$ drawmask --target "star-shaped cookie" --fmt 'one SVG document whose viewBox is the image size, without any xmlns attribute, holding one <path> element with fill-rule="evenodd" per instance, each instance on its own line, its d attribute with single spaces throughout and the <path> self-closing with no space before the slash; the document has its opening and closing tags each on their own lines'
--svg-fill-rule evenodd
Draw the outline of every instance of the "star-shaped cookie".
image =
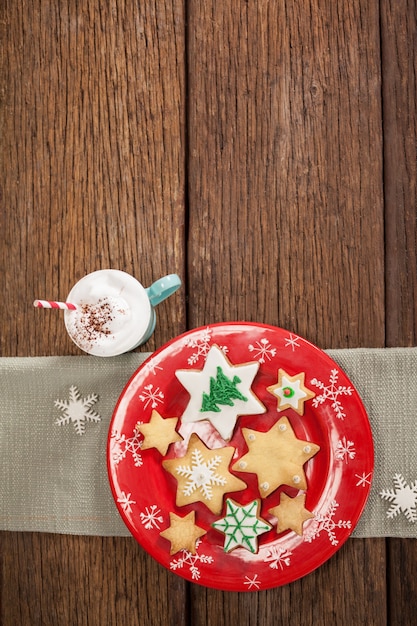
<svg viewBox="0 0 417 626">
<path fill-rule="evenodd" d="M 301 536 L 303 533 L 303 524 L 306 520 L 314 518 L 314 514 L 305 508 L 305 504 L 306 494 L 300 494 L 293 498 L 284 493 L 280 493 L 280 504 L 268 511 L 278 519 L 276 530 L 278 534 L 287 530 L 292 530 Z"/>
<path fill-rule="evenodd" d="M 236 365 L 232 365 L 218 346 L 214 345 L 209 350 L 203 369 L 197 370 L 189 369 L 176 371 L 175 375 L 191 396 L 181 419 L 183 423 L 199 422 L 207 419 L 226 442 L 231 439 L 238 415 L 256 415 L 266 412 L 266 409 L 250 388 L 259 368 L 259 361 Z"/>
<path fill-rule="evenodd" d="M 282 484 L 304 490 L 308 487 L 303 467 L 305 463 L 319 451 L 320 446 L 311 442 L 297 439 L 292 427 L 287 417 L 281 417 L 268 432 L 263 432 L 242 427 L 242 432 L 248 447 L 248 452 L 232 465 L 232 469 L 238 471 L 252 472 L 257 474 L 259 491 L 262 497 L 266 497 Z"/>
<path fill-rule="evenodd" d="M 195 512 L 192 511 L 184 517 L 181 517 L 170 511 L 170 526 L 159 534 L 170 542 L 171 544 L 170 554 L 172 555 L 181 550 L 186 550 L 192 554 L 195 554 L 196 550 L 196 541 L 207 532 L 203 529 L 195 524 Z"/>
<path fill-rule="evenodd" d="M 145 450 L 151 448 L 155 448 L 160 452 L 162 456 L 166 455 L 169 445 L 178 441 L 182 441 L 182 437 L 177 433 L 175 429 L 178 421 L 178 417 L 164 418 L 155 410 L 153 410 L 150 419 L 148 423 L 138 423 L 136 426 L 136 430 L 144 436 L 144 440 L 140 449 Z"/>
<path fill-rule="evenodd" d="M 304 415 L 304 403 L 308 400 L 313 398 L 316 394 L 304 386 L 305 376 L 304 372 L 291 376 L 281 368 L 278 372 L 278 382 L 271 386 L 267 387 L 267 391 L 274 395 L 278 398 L 278 405 L 277 410 L 282 411 L 292 407 L 299 415 Z"/>
<path fill-rule="evenodd" d="M 243 490 L 247 487 L 246 483 L 229 472 L 229 465 L 236 449 L 230 446 L 214 449 L 208 449 L 194 432 L 190 438 L 186 454 L 182 457 L 164 460 L 162 464 L 165 470 L 174 476 L 177 481 L 176 503 L 178 507 L 201 501 L 209 508 L 212 513 L 219 515 L 222 509 L 224 494 Z"/>
<path fill-rule="evenodd" d="M 225 534 L 224 551 L 229 552 L 235 548 L 241 546 L 253 553 L 258 552 L 258 536 L 266 532 L 271 529 L 271 525 L 259 517 L 260 501 L 256 500 L 244 506 L 240 505 L 231 499 L 227 499 L 226 504 L 226 515 L 212 524 L 213 527 Z"/>
</svg>

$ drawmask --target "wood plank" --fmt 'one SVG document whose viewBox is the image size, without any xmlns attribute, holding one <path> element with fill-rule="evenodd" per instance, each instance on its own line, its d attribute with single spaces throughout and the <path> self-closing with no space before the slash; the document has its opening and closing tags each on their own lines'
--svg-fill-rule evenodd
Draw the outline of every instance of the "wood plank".
<svg viewBox="0 0 417 626">
<path fill-rule="evenodd" d="M 66 335 L 61 315 L 54 311 L 33 310 L 32 301 L 38 297 L 64 299 L 73 283 L 87 272 L 107 267 L 123 269 L 147 284 L 166 273 L 177 272 L 184 278 L 184 197 L 185 193 L 184 0 L 139 3 L 129 0 L 57 3 L 46 0 L 11 2 L 1 2 L 2 56 L 0 73 L 2 106 L 1 131 L 0 287 L 3 295 L 0 302 L 0 355 L 15 356 L 79 354 Z M 167 623 L 178 624 L 186 611 L 186 584 L 150 559 L 133 540 L 124 539 L 5 533 L 1 537 L 2 599 L 0 621 L 6 626 L 14 624 L 154 624 L 159 622 L 162 609 Z M 150 350 L 185 330 L 185 294 L 184 289 L 158 308 L 159 325 L 154 337 L 143 349 Z"/>
<path fill-rule="evenodd" d="M 381 29 L 383 75 L 384 171 L 386 228 L 386 299 L 387 305 L 386 330 L 386 346 L 415 346 L 417 341 L 417 219 L 417 162 L 416 155 L 417 133 L 417 74 L 415 61 L 417 57 L 417 7 L 415 2 L 410 1 L 399 4 L 388 0 L 381 2 Z M 415 573 L 417 558 L 417 540 L 389 539 L 388 544 L 389 566 L 389 620 L 392 625 L 414 623 L 417 612 L 417 589 Z"/>
<path fill-rule="evenodd" d="M 298 3 L 258 1 L 191 1 L 189 7 L 189 210 L 190 214 L 189 273 L 189 320 L 191 327 L 239 318 L 276 324 L 302 335 L 322 347 L 384 346 L 384 254 L 380 77 L 379 18 L 378 2 L 322 3 L 312 0 Z M 328 563 L 301 581 L 262 594 L 224 594 L 195 587 L 191 588 L 191 620 L 195 625 L 229 623 L 231 616 L 243 624 L 288 624 L 307 624 L 386 623 L 385 544 L 383 540 L 350 540 Z"/>
</svg>

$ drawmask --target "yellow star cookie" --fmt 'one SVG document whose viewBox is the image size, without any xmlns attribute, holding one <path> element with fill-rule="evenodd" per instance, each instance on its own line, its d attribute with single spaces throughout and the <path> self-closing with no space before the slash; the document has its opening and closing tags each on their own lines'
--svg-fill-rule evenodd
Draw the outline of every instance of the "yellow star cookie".
<svg viewBox="0 0 417 626">
<path fill-rule="evenodd" d="M 276 517 L 278 521 L 276 530 L 278 534 L 287 530 L 292 530 L 301 536 L 303 532 L 302 528 L 303 524 L 306 520 L 314 518 L 314 514 L 305 508 L 305 502 L 306 494 L 300 494 L 293 498 L 284 493 L 280 493 L 280 504 L 277 506 L 269 510 L 269 513 Z"/>
<path fill-rule="evenodd" d="M 203 529 L 195 524 L 195 512 L 193 511 L 184 517 L 180 517 L 174 513 L 170 512 L 170 526 L 159 534 L 170 542 L 171 544 L 170 554 L 172 555 L 181 550 L 186 550 L 193 554 L 196 552 L 196 541 L 207 532 Z"/>
<path fill-rule="evenodd" d="M 306 373 L 302 372 L 294 376 L 287 374 L 283 369 L 279 369 L 278 376 L 278 382 L 271 386 L 267 387 L 267 391 L 278 398 L 278 405 L 277 410 L 280 411 L 290 408 L 294 409 L 299 415 L 304 415 L 304 403 L 308 400 L 313 398 L 316 394 L 304 386 L 305 374 Z"/>
<path fill-rule="evenodd" d="M 178 417 L 168 418 L 162 418 L 160 414 L 157 411 L 153 410 L 151 416 L 149 423 L 137 424 L 136 429 L 144 436 L 144 440 L 140 449 L 145 450 L 151 448 L 156 448 L 164 457 L 170 444 L 183 440 L 182 437 L 177 433 L 175 429 L 178 421 Z"/>
<path fill-rule="evenodd" d="M 257 474 L 259 491 L 262 497 L 266 497 L 282 484 L 305 490 L 307 486 L 303 465 L 319 451 L 320 446 L 310 442 L 297 439 L 288 418 L 282 416 L 269 431 L 263 432 L 242 428 L 242 432 L 249 449 L 247 453 L 233 465 L 232 469 L 238 471 L 252 472 Z"/>
<path fill-rule="evenodd" d="M 181 458 L 168 459 L 162 462 L 163 467 L 176 478 L 177 482 L 176 502 L 177 506 L 182 506 L 200 501 L 208 507 L 212 513 L 219 515 L 222 509 L 224 494 L 242 490 L 247 487 L 246 483 L 230 473 L 228 468 L 235 451 L 234 447 L 226 447 L 215 449 L 208 449 L 194 432 L 190 438 L 186 454 Z"/>
</svg>

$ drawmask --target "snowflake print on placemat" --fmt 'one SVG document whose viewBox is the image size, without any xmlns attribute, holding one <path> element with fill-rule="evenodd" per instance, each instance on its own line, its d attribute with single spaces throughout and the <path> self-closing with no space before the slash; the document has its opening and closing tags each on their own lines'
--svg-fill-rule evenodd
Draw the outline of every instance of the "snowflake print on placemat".
<svg viewBox="0 0 417 626">
<path fill-rule="evenodd" d="M 300 344 L 298 343 L 299 337 L 291 333 L 290 332 L 289 337 L 285 338 L 285 347 L 291 347 L 292 351 L 294 352 L 296 348 L 300 348 Z"/>
<path fill-rule="evenodd" d="M 392 503 L 387 512 L 387 517 L 391 519 L 395 517 L 400 513 L 403 513 L 408 521 L 412 523 L 417 522 L 417 513 L 416 509 L 417 505 L 417 480 L 408 485 L 404 477 L 399 472 L 393 476 L 394 489 L 384 489 L 379 494 L 381 498 Z"/>
<path fill-rule="evenodd" d="M 192 580 L 199 580 L 201 575 L 198 565 L 199 563 L 206 564 L 210 564 L 214 562 L 214 558 L 211 556 L 198 553 L 198 549 L 202 541 L 198 539 L 195 544 L 196 548 L 195 555 L 186 550 L 181 550 L 181 555 L 178 559 L 174 559 L 170 564 L 170 567 L 173 571 L 187 567 L 191 574 Z"/>
<path fill-rule="evenodd" d="M 266 338 L 263 338 L 253 344 L 249 344 L 248 347 L 249 352 L 253 353 L 254 358 L 258 360 L 262 365 L 267 361 L 269 361 L 276 356 L 277 351 L 269 342 Z"/>
<path fill-rule="evenodd" d="M 243 584 L 247 586 L 248 589 L 259 589 L 261 584 L 261 582 L 258 578 L 258 574 L 255 574 L 252 579 L 247 576 L 245 576 L 245 580 Z"/>
<path fill-rule="evenodd" d="M 113 461 L 116 465 L 125 459 L 128 452 L 131 454 L 134 461 L 134 465 L 138 467 L 142 466 L 143 460 L 140 452 L 143 441 L 142 435 L 134 428 L 132 437 L 126 438 L 125 434 L 120 434 L 117 430 L 113 430 L 111 434 L 110 447 L 110 454 Z"/>
<path fill-rule="evenodd" d="M 265 563 L 269 563 L 269 567 L 273 569 L 278 569 L 282 570 L 290 565 L 291 558 L 292 552 L 282 547 L 273 546 L 268 552 L 264 560 Z"/>
<path fill-rule="evenodd" d="M 163 522 L 163 518 L 160 509 L 154 504 L 147 507 L 146 506 L 144 511 L 140 512 L 140 518 L 143 525 L 145 529 L 150 530 L 154 528 L 159 530 L 160 526 Z"/>
<path fill-rule="evenodd" d="M 69 390 L 69 400 L 55 400 L 55 406 L 62 411 L 62 416 L 56 419 L 55 424 L 60 425 L 66 425 L 72 422 L 78 435 L 83 435 L 85 432 L 85 423 L 89 421 L 97 423 L 101 421 L 101 416 L 90 408 L 98 401 L 98 394 L 91 394 L 83 399 L 76 385 L 72 385 Z"/>
<path fill-rule="evenodd" d="M 338 441 L 335 452 L 335 458 L 338 460 L 343 460 L 346 464 L 350 460 L 354 459 L 356 455 L 355 445 L 354 442 L 347 440 L 345 436 Z"/>
<path fill-rule="evenodd" d="M 316 408 L 327 401 L 331 401 L 331 406 L 334 411 L 337 418 L 344 419 L 346 416 L 344 412 L 344 408 L 339 398 L 341 396 L 351 396 L 354 391 L 352 387 L 338 385 L 338 375 L 339 373 L 337 369 L 332 369 L 330 375 L 329 382 L 327 385 L 314 377 L 311 381 L 312 384 L 320 389 L 322 393 L 317 395 L 312 401 L 313 406 Z"/>
<path fill-rule="evenodd" d="M 162 391 L 161 391 L 159 387 L 154 388 L 153 384 L 145 385 L 141 394 L 139 394 L 139 398 L 144 404 L 144 408 L 147 409 L 150 405 L 152 409 L 157 408 L 158 404 L 162 403 L 164 399 L 164 395 Z"/>
<path fill-rule="evenodd" d="M 336 536 L 336 529 L 345 528 L 351 528 L 351 520 L 341 520 L 334 522 L 333 518 L 339 505 L 334 499 L 330 505 L 328 510 L 324 515 L 320 514 L 316 515 L 310 529 L 307 532 L 305 540 L 310 543 L 322 533 L 323 531 L 327 533 L 330 543 L 334 546 L 338 545 L 339 541 Z"/>
<path fill-rule="evenodd" d="M 124 511 L 125 512 L 130 513 L 132 510 L 131 506 L 132 504 L 136 504 L 136 501 L 132 500 L 131 497 L 131 493 L 126 494 L 123 490 L 120 496 L 117 498 L 117 502 L 121 504 L 121 506 Z"/>
</svg>

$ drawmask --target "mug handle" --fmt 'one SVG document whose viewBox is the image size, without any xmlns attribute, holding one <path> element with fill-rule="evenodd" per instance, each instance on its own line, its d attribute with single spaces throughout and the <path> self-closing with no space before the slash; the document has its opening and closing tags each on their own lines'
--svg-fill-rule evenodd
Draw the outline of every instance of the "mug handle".
<svg viewBox="0 0 417 626">
<path fill-rule="evenodd" d="M 150 287 L 146 288 L 146 291 L 152 306 L 154 307 L 156 306 L 171 295 L 178 290 L 181 285 L 181 280 L 177 274 L 169 274 L 159 279 L 153 283 Z"/>
</svg>

